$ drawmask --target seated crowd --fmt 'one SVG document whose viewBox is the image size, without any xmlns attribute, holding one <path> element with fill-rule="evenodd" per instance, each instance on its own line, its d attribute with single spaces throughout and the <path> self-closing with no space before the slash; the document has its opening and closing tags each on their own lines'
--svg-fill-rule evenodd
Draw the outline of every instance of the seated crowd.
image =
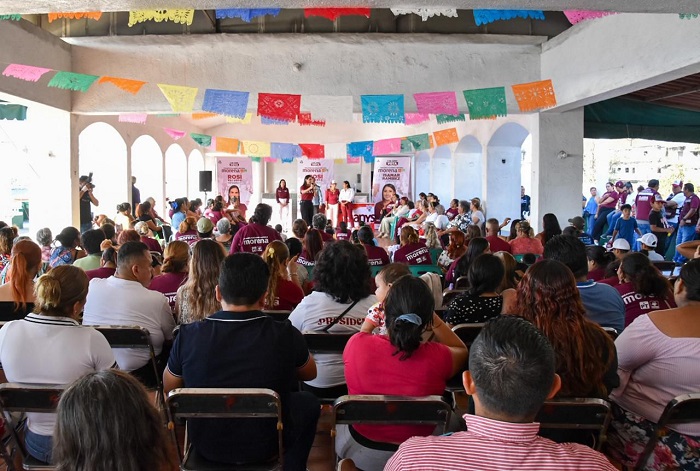
<svg viewBox="0 0 700 471">
<path fill-rule="evenodd" d="M 259 203 L 247 220 L 245 204 L 226 207 L 221 197 L 209 201 L 203 213 L 183 197 L 171 202 L 170 226 L 156 212 L 151 198 L 133 212 L 128 202 L 118 206 L 116 217 L 82 233 L 68 226 L 54 238 L 48 229 L 40 229 L 34 242 L 10 227 L 0 227 L 0 322 L 0 361 L 5 382 L 67 385 L 55 414 L 27 414 L 24 442 L 27 453 L 60 469 L 175 470 L 174 447 L 144 389 L 211 388 L 270 388 L 279 394 L 282 404 L 284 470 L 304 470 L 315 438 L 321 398 L 358 395 L 440 396 L 456 378 L 473 400 L 473 412 L 448 422 L 449 435 L 434 436 L 435 426 L 356 425 L 336 427 L 335 450 L 345 464 L 363 470 L 444 470 L 509 469 L 612 470 L 612 463 L 634 466 L 666 404 L 680 394 L 700 392 L 700 322 L 700 243 L 687 242 L 679 250 L 690 259 L 677 270 L 674 284 L 654 266 L 657 241 L 652 232 L 640 237 L 640 251 L 625 239 L 628 209 L 622 206 L 609 252 L 584 231 L 586 221 L 577 215 L 563 231 L 554 213 L 544 214 L 541 233 L 535 234 L 528 220 L 490 219 L 482 200 L 451 201 L 446 211 L 435 194 L 423 195 L 415 203 L 403 196 L 372 225 L 332 227 L 324 214 L 314 214 L 311 225 L 296 219 L 288 236 L 269 226 L 273 208 Z M 263 462 L 275 458 L 278 444 L 274 421 L 189 419 L 187 437 L 203 459 L 235 465 Z M 557 397 L 600 398 L 612 402 L 613 414 L 602 454 L 582 444 L 560 443 L 539 436 L 535 417 L 545 401 Z M 700 423 L 670 427 L 661 436 L 646 469 L 700 469 Z M 146 350 L 112 348 L 100 332 L 80 325 L 140 326 L 150 333 L 157 373 Z M 310 353 L 304 334 L 352 334 L 342 353 Z M 469 349 L 455 332 L 462 323 L 484 325 Z M 500 233 L 510 223 L 509 236 Z"/>
</svg>

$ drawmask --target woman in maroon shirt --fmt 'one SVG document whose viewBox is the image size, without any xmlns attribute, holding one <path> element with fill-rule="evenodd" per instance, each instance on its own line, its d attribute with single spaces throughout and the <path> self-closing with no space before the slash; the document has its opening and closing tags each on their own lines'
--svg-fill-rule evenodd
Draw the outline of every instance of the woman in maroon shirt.
<svg viewBox="0 0 700 471">
<path fill-rule="evenodd" d="M 606 268 L 611 262 L 615 261 L 614 253 L 606 251 L 602 246 L 587 246 L 586 251 L 588 262 L 588 279 L 596 281 L 600 281 L 605 278 Z"/>
<path fill-rule="evenodd" d="M 595 224 L 591 234 L 594 241 L 598 241 L 603 231 L 604 226 L 607 222 L 607 215 L 615 210 L 619 198 L 619 194 L 615 189 L 612 183 L 608 182 L 606 185 L 606 192 L 601 196 L 596 214 Z"/>
<path fill-rule="evenodd" d="M 286 245 L 280 241 L 272 241 L 266 248 L 261 256 L 268 266 L 270 274 L 267 293 L 265 297 L 265 309 L 276 310 L 293 310 L 303 299 L 304 295 L 296 268 L 297 256 L 289 258 L 289 251 Z"/>
<path fill-rule="evenodd" d="M 367 226 L 363 226 L 358 230 L 357 235 L 359 241 L 363 246 L 367 252 L 368 260 L 370 266 L 381 266 L 388 265 L 390 261 L 388 254 L 383 248 L 375 246 L 374 241 L 374 236 L 372 230 Z"/>
<path fill-rule="evenodd" d="M 160 292 L 167 298 L 172 312 L 175 313 L 175 299 L 178 288 L 186 281 L 188 274 L 188 268 L 190 256 L 189 245 L 183 241 L 172 241 L 166 247 L 164 253 L 164 260 L 161 269 L 161 275 L 154 277 L 148 289 Z"/>
<path fill-rule="evenodd" d="M 394 253 L 394 262 L 406 263 L 410 265 L 431 265 L 432 261 L 429 249 L 420 240 L 417 232 L 411 226 L 405 226 L 401 229 L 400 236 L 401 247 Z"/>
<path fill-rule="evenodd" d="M 620 294 L 625 304 L 625 328 L 629 325 L 638 317 L 653 311 L 670 309 L 676 307 L 671 284 L 652 264 L 647 256 L 638 252 L 633 252 L 623 257 L 618 272 L 619 284 L 613 286 Z"/>
<path fill-rule="evenodd" d="M 289 209 L 290 195 L 289 190 L 287 187 L 286 180 L 282 179 L 279 182 L 279 183 L 275 193 L 276 201 L 279 206 L 279 216 L 281 223 L 284 227 L 288 227 L 287 223 L 289 216 Z"/>
<path fill-rule="evenodd" d="M 315 178 L 311 175 L 306 175 L 304 178 L 304 182 L 300 189 L 300 210 L 302 219 L 306 222 L 308 226 L 311 226 L 313 215 L 313 202 L 312 202 L 315 190 Z"/>
<path fill-rule="evenodd" d="M 303 249 L 298 258 L 297 262 L 302 265 L 307 267 L 315 265 L 317 256 L 323 248 L 323 240 L 320 231 L 317 229 L 309 229 L 304 236 L 303 245 Z"/>
</svg>

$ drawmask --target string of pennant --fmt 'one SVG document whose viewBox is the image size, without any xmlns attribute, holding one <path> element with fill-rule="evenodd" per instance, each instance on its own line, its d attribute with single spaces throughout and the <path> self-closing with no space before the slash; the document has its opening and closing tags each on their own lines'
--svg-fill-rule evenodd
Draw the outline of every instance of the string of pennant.
<svg viewBox="0 0 700 471">
<path fill-rule="evenodd" d="M 193 22 L 195 9 L 145 9 L 129 11 L 129 27 L 148 21 L 162 22 L 167 21 L 189 25 Z M 488 24 L 497 21 L 502 21 L 520 18 L 539 20 L 545 20 L 544 11 L 540 10 L 511 10 L 489 9 L 476 9 L 472 11 L 477 26 Z M 281 13 L 281 8 L 262 8 L 260 9 L 216 9 L 215 14 L 217 19 L 236 18 L 246 22 L 250 22 L 261 16 L 277 16 Z M 322 17 L 332 21 L 344 16 L 362 16 L 369 18 L 371 12 L 370 8 L 303 8 L 305 17 Z M 409 8 L 391 8 L 392 13 L 396 16 L 411 14 L 417 14 L 424 22 L 435 16 L 458 17 L 457 9 Z M 616 12 L 610 12 L 579 10 L 563 10 L 567 18 L 573 25 L 584 20 L 599 18 Z M 48 13 L 49 23 L 59 19 L 86 19 L 99 20 L 103 12 L 70 12 L 68 13 Z M 0 20 L 13 20 L 18 22 L 21 18 L 21 14 L 0 15 Z M 694 18 L 698 16 L 679 13 L 680 17 L 685 19 Z"/>
</svg>

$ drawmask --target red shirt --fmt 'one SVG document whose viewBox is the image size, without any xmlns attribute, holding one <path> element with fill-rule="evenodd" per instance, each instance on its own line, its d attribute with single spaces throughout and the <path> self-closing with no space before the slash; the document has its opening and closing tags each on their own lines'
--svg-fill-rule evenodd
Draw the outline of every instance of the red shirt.
<svg viewBox="0 0 700 471">
<path fill-rule="evenodd" d="M 394 254 L 394 262 L 406 263 L 410 265 L 431 265 L 432 261 L 429 249 L 421 242 L 408 244 L 398 249 Z"/>
<path fill-rule="evenodd" d="M 649 215 L 651 211 L 651 207 L 655 198 L 655 196 L 659 192 L 650 188 L 646 188 L 646 189 L 638 193 L 635 200 L 636 210 L 636 217 L 637 221 L 648 221 Z"/>
<path fill-rule="evenodd" d="M 145 236 L 141 236 L 141 242 L 142 242 L 148 246 L 149 251 L 152 251 L 157 252 L 162 254 L 162 248 L 158 242 L 158 241 L 150 237 Z"/>
<path fill-rule="evenodd" d="M 451 220 L 455 218 L 458 213 L 458 208 L 448 208 L 445 213 L 449 220 Z"/>
<path fill-rule="evenodd" d="M 658 298 L 654 296 L 645 296 L 635 292 L 631 282 L 627 282 L 622 284 L 614 285 L 614 287 L 620 294 L 625 304 L 625 328 L 629 325 L 638 317 L 653 311 L 674 308 L 676 307 L 675 302 L 671 299 Z"/>
<path fill-rule="evenodd" d="M 207 208 L 204 212 L 204 216 L 208 218 L 212 222 L 215 227 L 217 223 L 217 222 L 224 217 L 222 213 L 219 211 L 215 211 L 209 208 Z"/>
<path fill-rule="evenodd" d="M 596 281 L 599 281 L 605 278 L 605 268 L 599 268 L 588 272 L 588 279 Z"/>
<path fill-rule="evenodd" d="M 175 235 L 175 240 L 181 241 L 185 242 L 191 246 L 199 240 L 199 236 L 196 230 L 191 230 L 184 233 L 177 232 Z"/>
<path fill-rule="evenodd" d="M 495 253 L 500 251 L 504 251 L 510 253 L 512 253 L 511 245 L 507 242 L 497 236 L 489 236 L 485 238 L 490 243 L 490 249 L 491 253 Z"/>
<path fill-rule="evenodd" d="M 314 194 L 313 192 L 307 193 L 304 192 L 310 188 L 311 187 L 306 185 L 302 185 L 300 188 L 300 200 L 303 201 L 312 201 L 313 199 Z"/>
<path fill-rule="evenodd" d="M 359 333 L 351 337 L 343 353 L 343 359 L 345 366 L 345 374 L 349 394 L 377 394 L 419 396 L 442 395 L 446 382 L 450 378 L 452 370 L 452 360 L 450 352 L 446 346 L 436 342 L 425 342 L 405 361 L 400 360 L 401 355 L 395 355 L 396 348 L 390 342 L 388 336 Z M 435 425 L 419 426 L 352 425 L 356 431 L 369 439 L 382 442 L 400 443 L 413 436 L 426 436 L 431 434 Z"/>
<path fill-rule="evenodd" d="M 304 294 L 302 290 L 298 285 L 291 281 L 283 278 L 278 278 L 277 293 L 273 307 L 265 306 L 269 309 L 278 310 L 294 310 L 299 303 L 303 300 Z"/>
<path fill-rule="evenodd" d="M 275 240 L 281 240 L 279 233 L 272 228 L 256 223 L 252 223 L 244 226 L 236 233 L 232 241 L 230 252 L 231 254 L 239 252 L 247 252 L 251 253 L 262 254 L 269 243 Z"/>
<path fill-rule="evenodd" d="M 326 242 L 331 242 L 335 241 L 333 235 L 326 232 L 324 231 L 326 230 L 319 230 L 319 231 L 321 235 L 322 241 L 325 245 Z"/>
<path fill-rule="evenodd" d="M 278 187 L 276 191 L 276 202 L 279 203 L 288 203 L 289 201 L 289 190 L 286 186 L 285 188 Z"/>
<path fill-rule="evenodd" d="M 608 198 L 613 198 L 613 201 L 609 203 L 603 204 L 600 205 L 600 207 L 612 208 L 613 210 L 616 206 L 619 198 L 619 194 L 616 190 L 612 190 L 604 193 L 601 198 L 601 202 Z"/>
<path fill-rule="evenodd" d="M 328 190 L 327 188 L 325 195 L 326 203 L 328 204 L 332 204 L 334 205 L 339 203 L 339 197 L 340 191 L 336 188 L 334 192 L 329 188 Z"/>
<path fill-rule="evenodd" d="M 369 264 L 371 266 L 383 266 L 389 264 L 390 260 L 387 252 L 382 248 L 367 244 L 362 244 L 364 247 L 367 253 Z"/>
<path fill-rule="evenodd" d="M 162 293 L 168 300 L 172 312 L 174 313 L 175 307 L 175 299 L 178 288 L 186 281 L 188 274 L 187 272 L 178 272 L 174 273 L 164 273 L 158 276 L 154 277 L 149 286 L 148 289 Z"/>
<path fill-rule="evenodd" d="M 94 278 L 99 278 L 101 279 L 108 278 L 111 276 L 113 276 L 116 270 L 115 268 L 111 268 L 101 267 L 93 270 L 89 270 L 85 272 L 89 280 L 91 280 Z"/>
<path fill-rule="evenodd" d="M 700 209 L 700 199 L 696 194 L 692 194 L 685 199 L 679 216 L 679 220 L 688 220 L 691 222 L 687 225 L 696 225 L 699 217 L 698 212 Z M 696 209 L 695 213 L 689 218 L 686 217 L 686 214 L 692 209 Z"/>
<path fill-rule="evenodd" d="M 303 249 L 297 260 L 297 263 L 306 267 L 311 266 L 315 266 L 315 261 L 309 254 L 305 249 Z"/>
</svg>

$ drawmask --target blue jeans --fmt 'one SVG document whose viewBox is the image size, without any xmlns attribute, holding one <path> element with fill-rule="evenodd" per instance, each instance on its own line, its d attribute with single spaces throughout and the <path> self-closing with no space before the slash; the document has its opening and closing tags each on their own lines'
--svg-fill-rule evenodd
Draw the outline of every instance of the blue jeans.
<svg viewBox="0 0 700 471">
<path fill-rule="evenodd" d="M 688 241 L 692 241 L 695 240 L 695 225 L 685 225 L 683 226 L 679 226 L 677 233 L 676 246 Z M 688 260 L 677 251 L 674 257 L 674 261 L 678 263 L 684 263 Z"/>
<path fill-rule="evenodd" d="M 82 223 L 80 225 L 80 230 L 81 234 L 93 228 L 93 224 L 91 220 L 90 222 Z"/>
<path fill-rule="evenodd" d="M 618 219 L 622 216 L 622 212 L 620 211 L 616 211 L 608 214 L 607 218 L 608 228 L 607 235 L 612 235 L 616 224 Z"/>
<path fill-rule="evenodd" d="M 52 442 L 52 436 L 46 436 L 37 434 L 31 431 L 27 428 L 25 428 L 25 446 L 29 454 L 40 461 L 47 463 L 51 463 L 53 443 Z"/>
<path fill-rule="evenodd" d="M 598 241 L 603 232 L 604 227 L 607 222 L 607 215 L 615 210 L 612 208 L 603 207 L 598 210 L 598 216 L 595 220 L 594 228 L 591 233 L 592 238 L 596 241 Z"/>
</svg>

